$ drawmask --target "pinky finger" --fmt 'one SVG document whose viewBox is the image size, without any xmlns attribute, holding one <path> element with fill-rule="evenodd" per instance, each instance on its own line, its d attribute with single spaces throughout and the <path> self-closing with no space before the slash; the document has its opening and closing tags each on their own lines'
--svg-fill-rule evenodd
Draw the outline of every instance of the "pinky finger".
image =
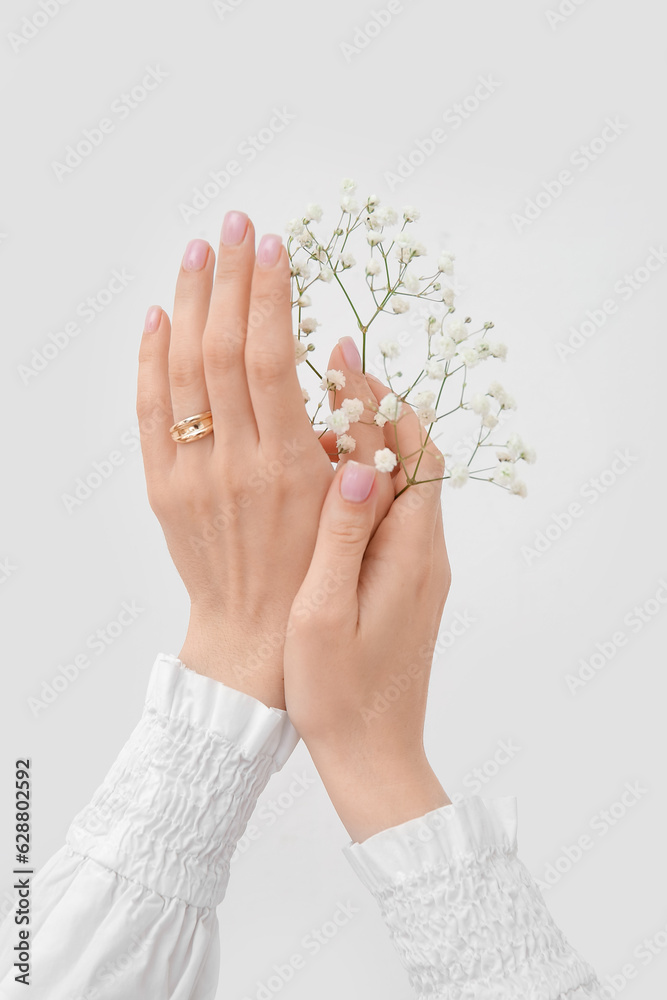
<svg viewBox="0 0 667 1000">
<path fill-rule="evenodd" d="M 331 461 L 337 463 L 339 459 L 339 455 L 337 447 L 337 439 L 336 434 L 332 431 L 328 430 L 322 433 L 316 430 L 317 437 L 321 446 Z"/>
<path fill-rule="evenodd" d="M 169 382 L 168 360 L 171 326 L 167 314 L 158 306 L 151 306 L 147 314 L 139 354 L 139 360 L 136 407 L 149 494 L 157 479 L 168 473 L 175 459 L 176 445 L 170 435 L 169 430 L 173 423 L 173 415 Z"/>
</svg>

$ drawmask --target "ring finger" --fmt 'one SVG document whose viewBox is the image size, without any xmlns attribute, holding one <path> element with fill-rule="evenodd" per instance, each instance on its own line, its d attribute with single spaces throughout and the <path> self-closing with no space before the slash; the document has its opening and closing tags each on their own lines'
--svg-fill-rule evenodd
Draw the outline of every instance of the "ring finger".
<svg viewBox="0 0 667 1000">
<path fill-rule="evenodd" d="M 169 376 L 172 405 L 175 423 L 210 409 L 205 377 L 202 350 L 202 337 L 208 313 L 215 262 L 215 254 L 206 240 L 196 239 L 191 241 L 186 248 L 177 280 L 172 321 L 172 332 L 169 351 Z M 199 446 L 203 442 L 194 442 Z"/>
</svg>

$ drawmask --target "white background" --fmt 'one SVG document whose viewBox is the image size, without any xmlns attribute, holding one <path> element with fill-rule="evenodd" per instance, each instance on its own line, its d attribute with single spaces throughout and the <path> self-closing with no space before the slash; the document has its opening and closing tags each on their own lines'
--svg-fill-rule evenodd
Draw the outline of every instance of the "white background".
<svg viewBox="0 0 667 1000">
<path fill-rule="evenodd" d="M 454 582 L 443 622 L 443 648 L 457 613 L 475 622 L 435 660 L 427 729 L 429 758 L 450 794 L 471 791 L 469 772 L 493 759 L 501 739 L 521 748 L 483 787 L 483 794 L 519 796 L 521 857 L 538 879 L 585 833 L 593 845 L 548 891 L 549 907 L 571 941 L 605 978 L 632 962 L 637 974 L 621 992 L 628 999 L 656 997 L 667 977 L 667 954 L 645 963 L 634 949 L 667 927 L 664 893 L 664 603 L 667 599 L 663 470 L 666 265 L 626 299 L 613 287 L 667 240 L 664 183 L 664 12 L 655 1 L 585 0 L 556 22 L 557 2 L 409 2 L 365 48 L 346 57 L 341 48 L 370 17 L 371 5 L 243 0 L 219 16 L 211 2 L 71 2 L 15 53 L 8 38 L 38 4 L 6 0 L 2 14 L 3 178 L 0 212 L 2 295 L 2 517 L 0 557 L 14 567 L 0 585 L 5 663 L 0 778 L 0 890 L 11 886 L 11 766 L 18 755 L 31 755 L 34 773 L 34 860 L 39 866 L 61 845 L 71 818 L 91 795 L 140 715 L 149 669 L 158 650 L 179 651 L 187 619 L 187 600 L 145 497 L 139 452 L 131 449 L 137 348 L 145 311 L 154 301 L 171 310 L 175 277 L 186 241 L 200 235 L 216 246 L 223 213 L 233 207 L 250 212 L 259 231 L 278 231 L 311 200 L 335 208 L 339 179 L 349 175 L 399 208 L 411 202 L 423 210 L 420 231 L 429 247 L 455 250 L 461 313 L 492 321 L 511 354 L 492 371 L 520 400 L 513 425 L 539 450 L 525 501 L 479 483 L 443 495 Z M 234 865 L 229 894 L 220 911 L 223 952 L 220 998 L 255 998 L 260 982 L 301 947 L 302 936 L 331 918 L 339 900 L 352 902 L 360 913 L 281 992 L 294 999 L 378 996 L 407 1000 L 410 990 L 374 904 L 339 852 L 347 837 L 318 781 L 272 825 L 258 821 L 262 835 Z M 35 717 L 27 702 L 132 599 L 145 611 L 54 703 Z M 297 117 L 208 207 L 186 224 L 178 208 L 269 121 L 276 106 Z M 160 66 L 167 78 L 87 159 L 60 181 L 52 167 L 151 67 Z M 27 383 L 20 373 L 85 300 L 105 287 L 114 268 L 134 276 L 125 291 Z M 125 461 L 86 501 L 68 514 L 61 496 L 117 448 Z M 437 126 L 447 130 L 446 141 L 392 193 L 386 175 Z M 619 629 L 629 641 L 574 695 L 565 680 Z M 566 167 L 574 182 L 519 231 L 512 218 Z M 556 348 L 610 297 L 619 309 L 563 361 Z M 457 128 L 443 125 L 443 115 L 474 92 L 480 76 L 496 80 L 496 91 Z M 601 133 L 607 118 L 621 120 L 623 132 L 584 172 L 569 159 Z M 620 799 L 626 782 L 639 782 L 643 794 L 603 836 L 597 815 Z M 301 745 L 263 795 L 267 802 L 313 765 Z M 344 312 L 325 316 L 324 343 L 353 331 Z M 648 601 L 648 621 L 635 632 L 625 617 Z M 582 512 L 565 530 L 554 525 L 573 501 Z M 622 475 L 610 472 L 617 448 L 632 457 Z M 549 528 L 542 555 L 525 554 Z"/>
</svg>

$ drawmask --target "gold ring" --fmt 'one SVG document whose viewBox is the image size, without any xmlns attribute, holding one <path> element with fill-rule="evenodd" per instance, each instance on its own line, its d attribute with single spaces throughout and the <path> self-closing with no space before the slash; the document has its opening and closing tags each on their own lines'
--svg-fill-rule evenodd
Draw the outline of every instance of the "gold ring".
<svg viewBox="0 0 667 1000">
<path fill-rule="evenodd" d="M 206 411 L 183 419 L 174 424 L 170 429 L 170 435 L 176 442 L 183 443 L 188 443 L 200 439 L 209 434 L 213 433 L 213 424 L 211 410 Z"/>
</svg>

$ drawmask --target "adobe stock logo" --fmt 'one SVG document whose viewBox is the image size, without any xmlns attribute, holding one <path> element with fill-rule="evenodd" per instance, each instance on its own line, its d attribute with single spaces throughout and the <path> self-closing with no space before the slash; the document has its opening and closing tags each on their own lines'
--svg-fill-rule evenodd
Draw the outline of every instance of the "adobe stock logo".
<svg viewBox="0 0 667 1000">
<path fill-rule="evenodd" d="M 396 15 L 404 11 L 403 3 L 398 0 L 390 0 L 385 8 L 371 11 L 369 20 L 365 24 L 356 26 L 351 42 L 340 42 L 340 48 L 347 63 L 351 63 L 352 59 L 366 49 L 374 39 L 378 37 L 384 29 L 388 27 Z"/>
<path fill-rule="evenodd" d="M 570 154 L 568 162 L 576 169 L 576 173 L 568 168 L 561 169 L 557 175 L 543 181 L 540 188 L 534 197 L 526 199 L 523 213 L 513 213 L 510 220 L 519 236 L 538 219 L 555 203 L 575 181 L 577 177 L 585 172 L 613 145 L 629 126 L 616 115 L 614 118 L 607 117 L 599 133 L 586 143 L 581 145 Z"/>
<path fill-rule="evenodd" d="M 71 0 L 40 0 L 39 9 L 29 16 L 24 16 L 17 31 L 8 33 L 7 38 L 14 52 L 17 53 L 34 38 L 57 16 L 62 6 L 68 4 Z"/>
</svg>

